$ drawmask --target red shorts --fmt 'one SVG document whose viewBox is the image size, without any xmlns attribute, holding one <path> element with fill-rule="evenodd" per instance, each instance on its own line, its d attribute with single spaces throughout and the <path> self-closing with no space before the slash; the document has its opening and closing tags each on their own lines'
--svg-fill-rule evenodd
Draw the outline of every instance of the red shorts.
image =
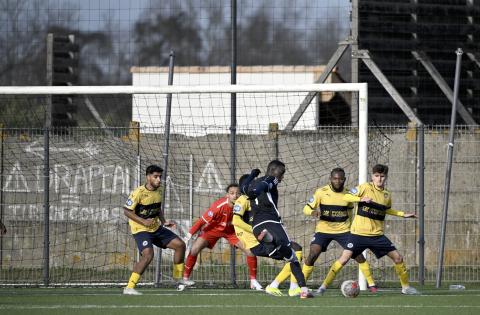
<svg viewBox="0 0 480 315">
<path fill-rule="evenodd" d="M 209 245 L 208 246 L 209 249 L 212 249 L 215 245 L 218 240 L 223 237 L 224 238 L 233 246 L 236 246 L 239 241 L 240 241 L 235 234 L 235 232 L 231 233 L 226 233 L 207 231 L 209 232 L 202 232 L 199 236 L 207 241 Z"/>
</svg>

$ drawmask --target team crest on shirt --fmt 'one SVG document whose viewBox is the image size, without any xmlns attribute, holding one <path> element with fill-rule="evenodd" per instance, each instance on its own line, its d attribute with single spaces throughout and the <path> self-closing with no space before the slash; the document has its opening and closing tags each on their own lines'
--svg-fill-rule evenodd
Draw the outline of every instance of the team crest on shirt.
<svg viewBox="0 0 480 315">
<path fill-rule="evenodd" d="M 127 206 L 131 206 L 133 203 L 133 201 L 129 198 L 128 200 L 127 198 L 126 204 Z"/>
<path fill-rule="evenodd" d="M 241 206 L 237 204 L 237 205 L 234 206 L 233 211 L 235 213 L 239 213 L 241 210 Z"/>
<path fill-rule="evenodd" d="M 353 243 L 348 243 L 347 246 L 349 248 L 353 248 Z"/>
<path fill-rule="evenodd" d="M 207 215 L 210 217 L 213 217 L 213 212 L 212 211 L 208 211 Z"/>
<path fill-rule="evenodd" d="M 146 240 L 144 241 L 143 241 L 142 245 L 145 246 L 149 245 L 148 244 L 148 241 Z"/>
<path fill-rule="evenodd" d="M 357 194 L 358 192 L 359 191 L 355 188 L 351 188 L 349 192 L 351 194 Z"/>
<path fill-rule="evenodd" d="M 308 201 L 308 203 L 310 203 L 314 202 L 314 197 L 311 197 Z"/>
</svg>

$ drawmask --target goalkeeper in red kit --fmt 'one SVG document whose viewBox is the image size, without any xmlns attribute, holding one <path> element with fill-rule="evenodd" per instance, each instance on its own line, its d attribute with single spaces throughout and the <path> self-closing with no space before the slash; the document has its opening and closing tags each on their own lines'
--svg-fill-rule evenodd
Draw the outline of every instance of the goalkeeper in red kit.
<svg viewBox="0 0 480 315">
<path fill-rule="evenodd" d="M 233 206 L 236 200 L 240 195 L 238 184 L 230 184 L 226 190 L 226 195 L 215 201 L 202 215 L 193 225 L 186 236 L 185 241 L 190 241 L 191 237 L 199 232 L 198 238 L 194 241 L 189 254 L 186 259 L 183 277 L 183 282 L 187 285 L 193 285 L 194 283 L 190 278 L 197 259 L 197 255 L 206 247 L 212 249 L 220 238 L 226 239 L 231 245 L 236 247 L 243 251 L 247 256 L 247 264 L 249 269 L 250 281 L 250 285 L 252 289 L 259 290 L 263 289 L 256 279 L 257 258 L 251 253 L 237 237 L 232 223 L 233 213 Z"/>
</svg>

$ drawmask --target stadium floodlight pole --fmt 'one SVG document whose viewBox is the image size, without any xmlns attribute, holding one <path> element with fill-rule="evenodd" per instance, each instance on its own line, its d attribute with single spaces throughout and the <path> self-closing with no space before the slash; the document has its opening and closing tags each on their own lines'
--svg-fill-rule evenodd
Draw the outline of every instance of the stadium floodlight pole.
<svg viewBox="0 0 480 315">
<path fill-rule="evenodd" d="M 165 211 L 165 203 L 166 189 L 168 173 L 169 144 L 170 136 L 171 107 L 172 101 L 172 94 L 168 92 L 167 97 L 167 104 L 166 108 L 165 129 L 164 139 L 163 158 L 164 158 L 163 165 L 163 172 L 161 180 L 163 188 L 162 197 L 161 210 L 164 215 Z M 168 84 L 169 86 L 173 85 L 174 66 L 175 58 L 175 54 L 173 50 L 169 53 L 169 67 Z M 158 253 L 156 263 L 155 282 L 155 286 L 158 287 L 160 283 L 161 258 L 162 254 L 162 249 L 158 247 Z"/>
<path fill-rule="evenodd" d="M 231 85 L 236 85 L 237 73 L 237 4 L 237 0 L 231 0 L 231 48 L 232 52 L 231 69 Z M 231 155 L 230 160 L 230 175 L 232 183 L 236 182 L 236 129 L 237 125 L 236 116 L 236 93 L 231 93 L 231 113 L 230 136 Z M 231 277 L 232 285 L 236 287 L 236 254 L 235 247 L 231 245 L 231 259 L 230 263 L 231 267 Z"/>
<path fill-rule="evenodd" d="M 454 144 L 454 140 L 456 120 L 457 103 L 458 101 L 459 85 L 461 65 L 461 61 L 463 52 L 459 47 L 456 51 L 457 58 L 456 59 L 456 63 L 454 85 L 454 92 L 452 106 L 448 145 L 447 154 L 447 165 L 445 177 L 444 195 L 443 212 L 441 227 L 441 234 L 440 245 L 437 264 L 436 284 L 436 288 L 440 288 L 441 284 L 443 264 L 445 241 L 446 226 L 448 214 L 448 206 L 450 187 L 451 172 L 452 166 Z"/>
</svg>

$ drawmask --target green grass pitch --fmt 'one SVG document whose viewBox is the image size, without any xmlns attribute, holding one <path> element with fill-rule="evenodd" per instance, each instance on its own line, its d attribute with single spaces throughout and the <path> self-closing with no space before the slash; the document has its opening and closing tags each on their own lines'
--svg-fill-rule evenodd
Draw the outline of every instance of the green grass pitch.
<svg viewBox="0 0 480 315">
<path fill-rule="evenodd" d="M 93 315 L 150 314 L 229 315 L 233 314 L 250 315 L 280 315 L 327 314 L 332 315 L 361 314 L 375 315 L 414 314 L 431 315 L 454 314 L 480 314 L 480 285 L 469 285 L 465 291 L 452 291 L 430 287 L 419 288 L 422 294 L 417 296 L 403 296 L 398 289 L 385 289 L 374 295 L 363 291 L 357 298 L 351 299 L 344 298 L 338 289 L 329 289 L 325 295 L 306 300 L 290 297 L 276 297 L 250 290 L 224 289 L 188 289 L 183 292 L 178 292 L 172 289 L 139 288 L 144 296 L 123 296 L 120 288 L 0 288 L 0 314 L 50 314 L 82 314 Z"/>
</svg>

